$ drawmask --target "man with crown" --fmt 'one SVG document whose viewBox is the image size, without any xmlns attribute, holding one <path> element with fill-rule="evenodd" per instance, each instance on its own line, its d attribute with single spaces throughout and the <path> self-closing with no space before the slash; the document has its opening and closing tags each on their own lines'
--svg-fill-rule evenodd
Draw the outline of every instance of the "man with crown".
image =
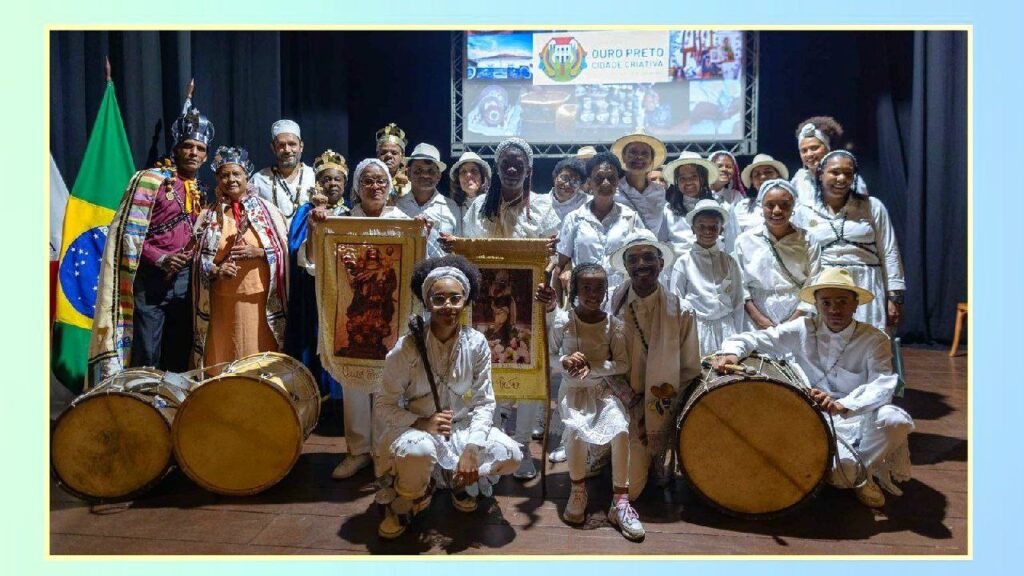
<svg viewBox="0 0 1024 576">
<path fill-rule="evenodd" d="M 405 132 L 393 122 L 378 131 L 376 135 L 376 150 L 377 158 L 386 164 L 392 179 L 393 189 L 392 196 L 388 201 L 388 205 L 394 205 L 398 197 L 405 195 L 411 190 L 411 185 L 404 166 L 405 152 L 407 141 Z"/>
<path fill-rule="evenodd" d="M 271 149 L 277 160 L 275 165 L 264 168 L 252 176 L 252 182 L 261 197 L 276 206 L 284 217 L 286 224 L 290 224 L 298 209 L 307 203 L 316 183 L 313 169 L 301 161 L 304 144 L 301 138 L 301 127 L 293 120 L 281 119 L 273 124 L 271 130 Z"/>
<path fill-rule="evenodd" d="M 87 388 L 128 367 L 149 366 L 176 372 L 187 371 L 192 335 L 190 280 L 191 264 L 196 250 L 192 230 L 201 209 L 204 195 L 196 178 L 198 170 L 206 161 L 215 127 L 192 104 L 191 85 L 182 112 L 170 127 L 173 139 L 173 165 L 139 171 L 131 179 L 109 229 L 101 263 L 94 320 L 89 349 Z"/>
</svg>

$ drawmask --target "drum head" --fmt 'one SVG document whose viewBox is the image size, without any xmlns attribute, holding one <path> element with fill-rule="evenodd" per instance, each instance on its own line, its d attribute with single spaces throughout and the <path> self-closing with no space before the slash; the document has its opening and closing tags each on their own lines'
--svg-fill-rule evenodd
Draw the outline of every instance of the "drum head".
<svg viewBox="0 0 1024 576">
<path fill-rule="evenodd" d="M 679 428 L 679 446 L 683 470 L 691 485 L 710 502 L 728 512 L 743 516 L 755 516 L 779 513 L 800 503 L 812 494 L 822 481 L 829 465 L 830 441 L 822 416 L 795 387 L 769 381 L 741 380 L 700 393 L 683 415 Z"/>
<path fill-rule="evenodd" d="M 162 414 L 147 402 L 130 394 L 110 393 L 88 397 L 67 410 L 59 418 L 51 437 L 51 456 L 53 468 L 60 482 L 71 492 L 89 499 L 110 500 L 129 497 L 163 476 L 170 466 L 172 451 L 170 425 Z"/>
<path fill-rule="evenodd" d="M 174 450 L 179 465 L 189 477 L 208 490 L 218 493 L 232 495 L 254 494 L 273 486 L 288 473 L 300 454 L 303 435 L 295 410 L 286 393 L 277 386 L 249 376 L 224 375 L 208 381 L 193 390 L 182 405 L 175 419 L 173 431 Z"/>
</svg>

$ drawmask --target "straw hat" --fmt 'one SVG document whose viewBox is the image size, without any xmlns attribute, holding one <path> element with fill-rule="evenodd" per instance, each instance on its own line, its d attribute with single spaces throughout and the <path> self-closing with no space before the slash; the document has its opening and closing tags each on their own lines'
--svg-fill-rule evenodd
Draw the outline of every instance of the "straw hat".
<svg viewBox="0 0 1024 576">
<path fill-rule="evenodd" d="M 627 250 L 633 247 L 640 246 L 650 246 L 659 250 L 664 261 L 663 269 L 667 270 L 671 269 L 676 258 L 676 255 L 671 245 L 658 241 L 653 232 L 646 229 L 637 229 L 630 234 L 623 245 L 611 255 L 610 260 L 611 265 L 617 270 L 628 276 L 624 261 L 624 255 Z"/>
<path fill-rule="evenodd" d="M 645 133 L 640 129 L 633 133 L 622 137 L 612 144 L 610 150 L 620 161 L 625 167 L 625 161 L 623 155 L 625 148 L 630 144 L 636 142 L 647 144 L 652 148 L 654 155 L 651 167 L 659 166 L 666 160 L 667 152 L 665 145 L 658 139 Z"/>
<path fill-rule="evenodd" d="M 460 167 L 469 162 L 477 163 L 480 168 L 481 173 L 485 180 L 489 180 L 492 174 L 490 165 L 477 154 L 470 151 L 462 153 L 457 162 L 453 164 L 449 171 L 449 176 L 452 181 L 457 181 Z"/>
<path fill-rule="evenodd" d="M 585 161 L 591 158 L 597 154 L 597 151 L 595 147 L 591 145 L 587 145 L 589 146 L 584 146 L 578 149 L 575 156 L 581 160 Z"/>
<path fill-rule="evenodd" d="M 686 220 L 692 229 L 694 218 L 702 212 L 714 212 L 720 215 L 722 219 L 723 227 L 729 216 L 728 211 L 716 201 L 712 199 L 703 199 L 698 201 L 694 209 L 687 213 Z"/>
<path fill-rule="evenodd" d="M 440 154 L 438 149 L 434 146 L 427 143 L 421 143 L 416 145 L 411 154 L 403 160 L 404 164 L 408 166 L 414 160 L 426 160 L 434 163 L 442 173 L 448 166 L 440 160 Z"/>
<path fill-rule="evenodd" d="M 703 158 L 700 154 L 690 151 L 685 151 L 680 154 L 678 159 L 671 162 L 663 167 L 663 175 L 669 185 L 675 184 L 675 173 L 679 166 L 690 164 L 700 166 L 704 168 L 708 171 L 708 184 L 717 181 L 719 173 L 717 165 L 709 160 Z"/>
<path fill-rule="evenodd" d="M 813 280 L 811 284 L 804 287 L 799 294 L 801 300 L 811 304 L 815 303 L 814 295 L 817 290 L 831 288 L 841 289 L 851 291 L 857 294 L 859 304 L 866 304 L 874 299 L 874 295 L 869 291 L 856 285 L 849 271 L 844 268 L 832 267 L 826 267 Z"/>
<path fill-rule="evenodd" d="M 769 165 L 775 168 L 778 172 L 781 179 L 789 180 L 789 171 L 784 164 L 776 160 L 772 156 L 765 154 L 757 154 L 753 159 L 752 163 L 745 167 L 741 173 L 741 179 L 745 187 L 751 187 L 751 173 L 754 168 L 765 165 Z"/>
</svg>

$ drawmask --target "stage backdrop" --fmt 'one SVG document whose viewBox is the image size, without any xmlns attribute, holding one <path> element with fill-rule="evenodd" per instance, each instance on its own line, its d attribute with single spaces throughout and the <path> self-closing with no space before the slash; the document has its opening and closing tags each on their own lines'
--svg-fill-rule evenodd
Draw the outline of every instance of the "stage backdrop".
<svg viewBox="0 0 1024 576">
<path fill-rule="evenodd" d="M 74 182 L 103 89 L 103 57 L 109 55 L 133 158 L 143 166 L 168 153 L 170 138 L 166 128 L 180 110 L 187 80 L 197 78 L 196 104 L 216 125 L 215 145 L 228 144 L 248 147 L 258 167 L 270 164 L 269 129 L 272 122 L 286 116 L 302 124 L 306 162 L 328 147 L 343 153 L 351 165 L 374 153 L 374 131 L 394 121 L 408 133 L 411 146 L 425 140 L 446 151 L 450 138 L 450 36 L 448 32 L 54 32 L 50 38 L 50 150 L 67 183 Z M 908 285 L 908 303 L 900 332 L 908 342 L 950 342 L 956 303 L 967 299 L 966 164 L 967 37 L 965 32 L 893 32 L 761 32 L 760 66 L 759 149 L 780 159 L 794 172 L 800 166 L 794 132 L 799 121 L 813 115 L 834 115 L 846 129 L 842 144 L 856 152 L 871 192 L 889 208 L 903 253 Z M 534 182 L 539 192 L 549 190 L 554 160 L 537 160 Z M 203 179 L 212 183 L 212 172 L 204 168 Z"/>
</svg>

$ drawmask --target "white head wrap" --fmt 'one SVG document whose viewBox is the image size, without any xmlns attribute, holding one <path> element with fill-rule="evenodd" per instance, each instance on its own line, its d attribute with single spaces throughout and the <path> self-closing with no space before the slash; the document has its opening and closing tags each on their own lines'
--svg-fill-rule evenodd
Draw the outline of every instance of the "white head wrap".
<svg viewBox="0 0 1024 576">
<path fill-rule="evenodd" d="M 292 120 L 282 119 L 275 122 L 272 126 L 272 139 L 283 133 L 291 133 L 301 140 L 301 130 L 298 124 Z"/>
<path fill-rule="evenodd" d="M 825 144 L 827 148 L 831 149 L 830 140 L 827 136 L 812 123 L 807 123 L 802 127 L 798 136 L 798 142 L 804 138 L 815 137 Z"/>
<path fill-rule="evenodd" d="M 771 179 L 762 183 L 761 187 L 759 188 L 756 202 L 759 206 L 767 192 L 776 188 L 781 188 L 789 192 L 795 201 L 797 200 L 798 196 L 796 189 L 789 181 L 782 179 Z"/>
<path fill-rule="evenodd" d="M 368 158 L 361 161 L 356 167 L 352 175 L 353 188 L 355 195 L 354 202 L 358 202 L 359 187 L 360 189 L 359 180 L 363 171 L 370 165 L 374 165 L 382 169 L 386 176 L 388 183 L 387 197 L 391 196 L 393 192 L 393 182 L 389 171 L 386 164 L 382 161 L 376 158 Z"/>
<path fill-rule="evenodd" d="M 432 270 L 424 280 L 422 288 L 422 299 L 425 305 L 429 300 L 430 290 L 435 282 L 444 278 L 452 278 L 458 281 L 462 287 L 466 298 L 468 299 L 470 295 L 470 285 L 468 277 L 459 269 L 451 266 L 442 266 Z"/>
</svg>

